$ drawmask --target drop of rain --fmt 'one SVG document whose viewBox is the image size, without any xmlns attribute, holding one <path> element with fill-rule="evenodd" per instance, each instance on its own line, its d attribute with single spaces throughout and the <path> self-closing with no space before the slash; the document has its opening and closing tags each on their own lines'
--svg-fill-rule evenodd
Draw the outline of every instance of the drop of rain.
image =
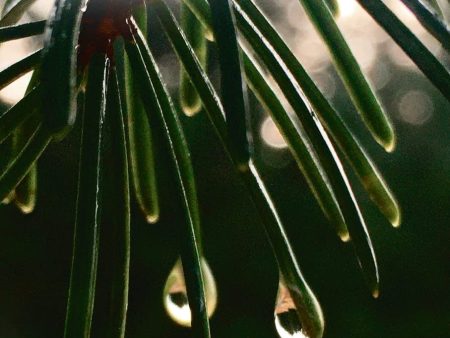
<svg viewBox="0 0 450 338">
<path fill-rule="evenodd" d="M 178 324 L 182 326 L 189 327 L 191 326 L 191 311 L 189 305 L 185 281 L 181 259 L 178 259 L 168 277 L 164 289 L 163 298 L 164 306 L 170 318 Z M 204 281 L 205 294 L 208 317 L 212 317 L 217 305 L 217 291 L 215 279 L 207 262 L 203 257 L 201 263 Z"/>
<path fill-rule="evenodd" d="M 302 325 L 300 321 L 300 317 L 290 292 L 289 290 L 282 281 L 280 281 L 278 291 L 275 309 L 274 313 L 275 319 L 275 326 L 278 333 L 281 338 L 309 338 L 302 330 Z"/>
</svg>

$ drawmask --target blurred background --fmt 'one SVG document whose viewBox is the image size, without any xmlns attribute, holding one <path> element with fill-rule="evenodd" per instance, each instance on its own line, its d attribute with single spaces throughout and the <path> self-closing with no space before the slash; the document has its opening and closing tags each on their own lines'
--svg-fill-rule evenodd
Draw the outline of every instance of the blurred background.
<svg viewBox="0 0 450 338">
<path fill-rule="evenodd" d="M 450 338 L 450 105 L 419 71 L 408 58 L 353 0 L 340 0 L 341 12 L 337 20 L 363 69 L 370 79 L 394 123 L 398 134 L 398 145 L 395 153 L 387 154 L 369 138 L 330 61 L 328 52 L 296 0 L 257 1 L 271 18 L 313 78 L 355 132 L 374 159 L 398 198 L 404 213 L 401 229 L 393 229 L 370 202 L 353 173 L 349 174 L 367 221 L 378 257 L 381 277 L 381 297 L 375 301 L 366 289 L 350 244 L 341 243 L 322 214 L 275 125 L 250 96 L 257 157 L 304 274 L 322 305 L 326 321 L 326 338 L 401 338 Z M 51 145 L 39 162 L 39 192 L 36 212 L 23 216 L 13 205 L 0 206 L 0 338 L 62 337 L 71 258 L 79 142 L 79 125 L 66 140 Z M 193 118 L 183 118 L 195 166 L 203 221 L 203 232 L 206 255 L 217 282 L 219 297 L 218 307 L 211 321 L 213 337 L 277 337 L 273 313 L 278 283 L 277 267 L 257 213 L 209 127 L 205 115 L 201 113 Z M 157 153 L 159 187 L 162 198 L 162 220 L 156 225 L 147 225 L 133 200 L 131 281 L 127 336 L 131 338 L 150 337 L 190 337 L 189 330 L 176 325 L 165 313 L 162 301 L 164 283 L 177 258 L 181 217 L 170 174 L 166 169 L 167 155 L 161 151 Z M 179 67 L 156 18 L 150 13 L 150 40 L 166 80 L 176 100 Z M 435 54 L 449 67 L 450 58 L 398 0 L 385 1 Z M 0 45 L 0 70 L 39 47 L 42 42 L 30 38 Z M 98 289 L 99 299 L 95 306 L 94 325 L 95 337 L 102 337 L 105 315 L 102 272 L 110 268 L 100 257 Z M 30 74 L 0 92 L 0 112 L 23 97 Z M 51 2 L 38 0 L 23 21 L 47 17 Z M 209 73 L 217 86 L 219 75 L 215 51 L 210 49 Z M 106 213 L 101 238 L 108 238 L 108 217 Z M 172 1 L 173 9 L 179 7 L 179 1 Z"/>
</svg>

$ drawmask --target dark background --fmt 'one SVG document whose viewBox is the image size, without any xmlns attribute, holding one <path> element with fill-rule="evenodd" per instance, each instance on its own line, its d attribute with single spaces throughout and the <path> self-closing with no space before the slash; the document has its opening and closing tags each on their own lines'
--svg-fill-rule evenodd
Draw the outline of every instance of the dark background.
<svg viewBox="0 0 450 338">
<path fill-rule="evenodd" d="M 395 192 L 403 211 L 402 228 L 394 230 L 370 202 L 355 177 L 350 175 L 371 232 L 379 263 L 381 278 L 381 297 L 377 300 L 372 299 L 364 284 L 350 245 L 341 243 L 321 213 L 297 167 L 286 150 L 274 150 L 257 138 L 257 156 L 303 272 L 322 305 L 326 320 L 326 337 L 408 338 L 450 338 L 450 106 L 422 75 L 413 68 L 400 67 L 382 53 L 377 58 L 390 65 L 391 81 L 379 91 L 382 101 L 393 118 L 398 134 L 398 145 L 394 154 L 386 154 L 368 137 L 337 79 L 333 103 L 355 129 Z M 39 163 L 39 192 L 37 210 L 30 216 L 21 215 L 12 205 L 0 207 L 0 338 L 62 337 L 70 267 L 78 156 L 79 128 L 75 129 L 64 142 L 51 144 Z M 219 305 L 211 323 L 213 337 L 277 337 L 272 319 L 278 280 L 276 264 L 264 233 L 260 219 L 210 129 L 204 114 L 191 119 L 183 118 L 193 156 L 201 206 L 205 251 L 218 285 Z M 155 225 L 146 225 L 134 202 L 132 220 L 132 253 L 129 315 L 127 327 L 127 337 L 190 337 L 189 330 L 176 325 L 166 316 L 162 303 L 162 291 L 165 280 L 178 255 L 179 232 L 182 220 L 165 154 L 161 150 L 158 154 L 158 175 L 162 201 L 161 221 Z M 399 96 L 412 90 L 425 93 L 432 103 L 432 116 L 423 124 L 409 124 L 398 115 Z M 159 51 L 161 60 L 167 48 L 165 37 L 153 24 L 152 46 Z M 104 337 L 102 329 L 104 310 L 101 299 L 95 307 L 94 330 L 96 337 Z M 251 99 L 256 129 L 264 115 Z M 109 268 L 101 260 L 98 292 L 102 296 L 102 272 Z M 164 70 L 166 76 L 177 77 L 177 65 Z M 108 238 L 108 224 L 106 220 L 102 226 L 102 238 Z M 326 67 L 327 74 L 336 79 L 332 67 Z M 214 70 L 215 58 L 212 50 L 210 70 Z M 278 15 L 279 8 L 272 8 L 274 17 Z"/>
</svg>

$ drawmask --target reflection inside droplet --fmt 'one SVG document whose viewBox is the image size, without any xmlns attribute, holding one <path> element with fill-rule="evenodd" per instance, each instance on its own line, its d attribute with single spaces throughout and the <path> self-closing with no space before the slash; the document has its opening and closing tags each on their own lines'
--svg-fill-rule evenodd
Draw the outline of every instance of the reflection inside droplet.
<svg viewBox="0 0 450 338">
<path fill-rule="evenodd" d="M 164 298 L 164 304 L 168 313 L 173 320 L 179 324 L 183 326 L 190 326 L 191 320 L 191 314 L 189 306 L 184 278 L 183 276 L 178 276 L 178 273 L 171 273 L 167 282 L 169 288 Z"/>
<path fill-rule="evenodd" d="M 297 309 L 295 305 L 292 297 L 288 289 L 281 280 L 279 286 L 275 310 L 274 314 L 275 318 L 275 326 L 278 333 L 281 338 L 309 338 L 302 332 L 302 327 Z"/>
<path fill-rule="evenodd" d="M 168 276 L 164 290 L 163 300 L 165 308 L 169 316 L 178 324 L 182 326 L 189 327 L 191 326 L 191 311 L 189 306 L 185 281 L 181 259 L 178 259 L 174 267 Z M 207 313 L 210 318 L 215 311 L 217 304 L 217 293 L 216 284 L 210 268 L 205 259 L 203 257 L 201 261 L 204 281 Z"/>
</svg>

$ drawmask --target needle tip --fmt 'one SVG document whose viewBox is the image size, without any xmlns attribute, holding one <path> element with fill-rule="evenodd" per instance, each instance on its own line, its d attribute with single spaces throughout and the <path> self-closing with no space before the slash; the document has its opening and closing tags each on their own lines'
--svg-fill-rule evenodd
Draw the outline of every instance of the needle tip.
<svg viewBox="0 0 450 338">
<path fill-rule="evenodd" d="M 148 215 L 146 218 L 147 223 L 152 224 L 154 224 L 158 222 L 159 218 L 159 216 L 157 215 Z"/>
<path fill-rule="evenodd" d="M 378 299 L 380 295 L 380 291 L 378 285 L 372 290 L 372 295 L 374 299 Z"/>
</svg>

